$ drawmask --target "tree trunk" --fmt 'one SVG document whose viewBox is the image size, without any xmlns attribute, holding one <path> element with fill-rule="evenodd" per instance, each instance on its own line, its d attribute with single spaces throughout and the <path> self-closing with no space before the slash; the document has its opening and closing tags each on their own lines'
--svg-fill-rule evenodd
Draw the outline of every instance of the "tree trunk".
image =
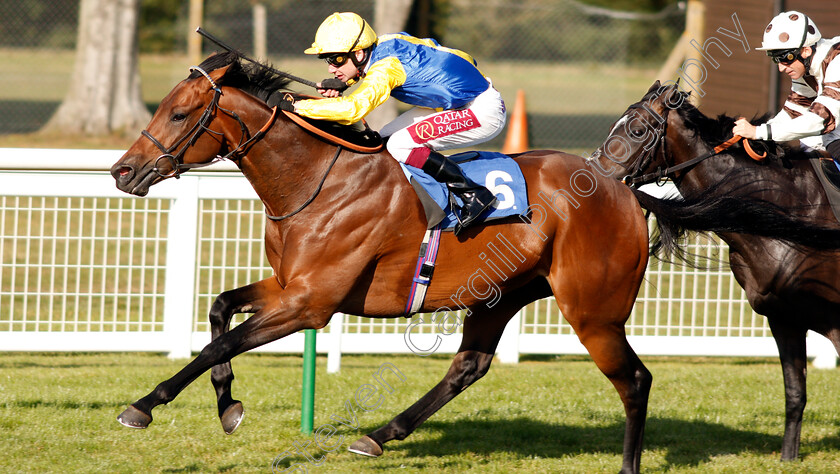
<svg viewBox="0 0 840 474">
<path fill-rule="evenodd" d="M 142 100 L 138 62 L 138 42 L 137 38 L 140 0 L 81 0 L 75 66 L 68 93 L 61 105 L 42 131 L 91 135 L 104 135 L 120 132 L 132 135 L 144 127 L 150 119 L 150 114 Z"/>
<path fill-rule="evenodd" d="M 376 0 L 373 23 L 373 27 L 378 35 L 400 32 L 404 30 L 410 14 L 413 0 Z M 396 102 L 390 99 L 376 109 L 366 117 L 366 120 L 373 129 L 380 130 L 383 126 L 396 118 L 398 114 Z"/>
</svg>

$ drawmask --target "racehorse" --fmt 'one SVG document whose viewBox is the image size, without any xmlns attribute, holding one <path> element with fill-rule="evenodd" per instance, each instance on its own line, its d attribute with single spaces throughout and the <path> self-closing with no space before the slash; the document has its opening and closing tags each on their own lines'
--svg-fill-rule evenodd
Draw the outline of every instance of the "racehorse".
<svg viewBox="0 0 840 474">
<path fill-rule="evenodd" d="M 151 424 L 153 407 L 172 401 L 188 384 L 209 369 L 218 400 L 218 413 L 226 434 L 236 430 L 244 413 L 241 402 L 231 396 L 232 371 L 230 361 L 236 355 L 301 330 L 323 328 L 336 312 L 383 318 L 404 317 L 419 246 L 426 229 L 425 213 L 399 165 L 387 152 L 361 154 L 335 146 L 306 131 L 265 101 L 288 82 L 260 64 L 244 65 L 234 53 L 211 55 L 164 98 L 145 131 L 110 170 L 120 190 L 143 197 L 154 184 L 211 162 L 221 155 L 235 162 L 263 201 L 268 217 L 265 230 L 266 255 L 274 274 L 267 279 L 219 294 L 209 312 L 212 340 L 187 366 L 122 412 L 117 419 L 127 427 L 144 428 Z M 639 204 L 680 221 L 678 208 L 590 171 L 582 158 L 555 151 L 535 151 L 515 156 L 527 182 L 530 211 L 527 216 L 506 218 L 491 226 L 470 228 L 457 237 L 446 231 L 441 239 L 438 260 L 421 312 L 431 312 L 457 301 L 471 314 L 463 321 L 463 340 L 444 379 L 391 422 L 352 443 L 351 451 L 378 457 L 385 442 L 406 437 L 440 408 L 487 372 L 506 323 L 525 304 L 551 295 L 598 367 L 611 381 L 623 402 L 626 418 L 622 472 L 638 472 L 651 376 L 626 340 L 624 327 L 639 289 L 648 258 L 647 224 Z M 508 267 L 497 261 L 486 272 L 488 247 L 501 236 L 516 249 Z M 244 323 L 229 329 L 234 313 L 253 313 Z M 487 277 L 483 283 L 467 275 L 475 269 Z M 499 292 L 489 305 L 490 286 Z M 729 229 L 727 219 L 719 218 L 721 229 Z"/>
<path fill-rule="evenodd" d="M 589 160 L 604 175 L 614 175 L 633 187 L 670 177 L 682 195 L 708 194 L 731 197 L 752 196 L 772 203 L 785 212 L 825 227 L 838 228 L 825 192 L 805 152 L 794 144 L 768 145 L 769 156 L 760 161 L 761 155 L 750 149 L 749 142 L 727 148 L 722 143 L 731 136 L 735 118 L 724 116 L 708 118 L 687 100 L 689 94 L 680 91 L 678 84 L 661 85 L 657 80 L 639 102 L 630 106 L 616 123 L 604 144 Z M 785 387 L 785 429 L 781 457 L 783 461 L 798 458 L 802 417 L 806 402 L 806 331 L 812 330 L 828 338 L 840 352 L 840 252 L 828 248 L 821 250 L 788 244 L 774 239 L 738 233 L 718 233 L 729 246 L 730 267 L 753 309 L 766 317 L 779 351 Z"/>
</svg>

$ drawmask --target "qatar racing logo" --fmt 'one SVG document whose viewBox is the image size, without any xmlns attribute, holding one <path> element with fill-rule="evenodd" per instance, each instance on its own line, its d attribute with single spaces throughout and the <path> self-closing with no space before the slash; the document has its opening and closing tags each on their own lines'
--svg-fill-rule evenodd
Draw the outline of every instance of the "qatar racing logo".
<svg viewBox="0 0 840 474">
<path fill-rule="evenodd" d="M 423 144 L 435 139 L 480 127 L 480 125 L 474 113 L 468 109 L 463 110 L 449 111 L 432 116 L 414 124 L 408 128 L 408 132 L 414 141 L 419 144 Z"/>
</svg>

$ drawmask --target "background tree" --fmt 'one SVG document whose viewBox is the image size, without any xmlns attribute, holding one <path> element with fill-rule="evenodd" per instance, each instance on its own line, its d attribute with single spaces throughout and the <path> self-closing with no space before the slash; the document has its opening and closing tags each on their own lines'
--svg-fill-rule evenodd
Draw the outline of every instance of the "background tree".
<svg viewBox="0 0 840 474">
<path fill-rule="evenodd" d="M 43 130 L 52 132 L 79 133 L 90 135 L 103 135 L 119 132 L 134 134 L 150 120 L 150 114 L 142 99 L 138 66 L 138 27 L 140 0 L 81 0 L 75 64 L 68 92 L 63 102 Z"/>
</svg>

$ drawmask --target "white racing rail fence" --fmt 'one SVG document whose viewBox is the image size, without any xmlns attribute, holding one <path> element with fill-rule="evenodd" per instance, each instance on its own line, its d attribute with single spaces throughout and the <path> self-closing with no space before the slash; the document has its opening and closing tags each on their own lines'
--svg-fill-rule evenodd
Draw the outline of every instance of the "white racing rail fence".
<svg viewBox="0 0 840 474">
<path fill-rule="evenodd" d="M 132 197 L 117 190 L 107 170 L 123 153 L 119 151 L 0 149 L 0 351 L 152 351 L 168 353 L 172 357 L 187 357 L 210 342 L 208 312 L 216 294 L 272 275 L 264 256 L 263 232 L 265 219 L 262 205 L 246 180 L 228 162 L 157 184 L 146 198 Z M 699 270 L 652 261 L 626 329 L 631 344 L 640 355 L 734 356 L 778 356 L 778 352 L 764 318 L 753 312 L 727 267 Z M 502 362 L 516 362 L 521 354 L 583 354 L 587 353 L 550 298 L 525 307 L 508 326 L 498 350 Z M 409 353 L 405 336 L 408 319 L 373 319 L 337 314 L 317 338 L 317 352 L 328 353 L 328 371 L 338 370 L 342 353 Z M 435 324 L 425 322 L 410 333 L 415 348 L 431 348 L 439 340 L 438 353 L 456 352 L 460 335 L 435 334 Z M 834 367 L 837 359 L 830 342 L 819 336 L 809 337 L 808 352 L 818 366 Z M 696 237 L 693 252 L 726 262 L 728 247 L 717 240 Z M 256 350 L 279 352 L 302 352 L 303 334 L 295 334 Z M 246 316 L 237 315 L 235 325 Z"/>
</svg>

